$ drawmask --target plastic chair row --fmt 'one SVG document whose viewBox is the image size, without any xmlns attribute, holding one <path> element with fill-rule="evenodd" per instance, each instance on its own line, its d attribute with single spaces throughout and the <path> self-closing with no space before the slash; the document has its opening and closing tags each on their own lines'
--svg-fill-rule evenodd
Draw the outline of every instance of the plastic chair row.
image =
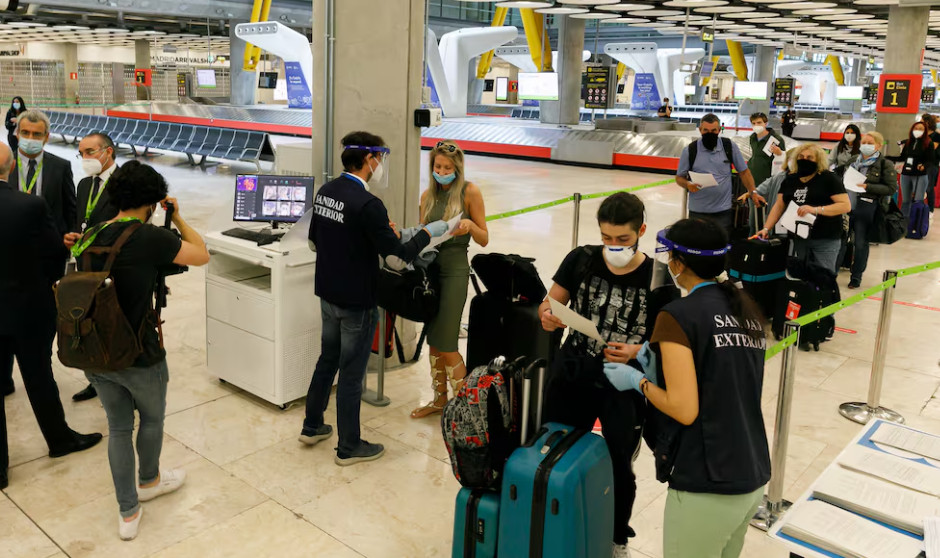
<svg viewBox="0 0 940 558">
<path fill-rule="evenodd" d="M 248 131 L 195 125 L 179 124 L 127 118 L 100 116 L 50 111 L 51 133 L 58 134 L 67 143 L 76 142 L 82 137 L 93 132 L 102 132 L 108 135 L 116 146 L 127 145 L 133 152 L 135 157 L 141 155 L 137 148 L 143 148 L 143 155 L 147 155 L 150 149 L 180 152 L 186 155 L 192 165 L 206 166 L 208 157 L 230 160 L 253 162 L 260 169 L 260 160 L 268 135 L 264 132 Z M 197 164 L 193 156 L 200 156 L 201 160 Z M 67 136 L 74 138 L 70 142 Z"/>
</svg>

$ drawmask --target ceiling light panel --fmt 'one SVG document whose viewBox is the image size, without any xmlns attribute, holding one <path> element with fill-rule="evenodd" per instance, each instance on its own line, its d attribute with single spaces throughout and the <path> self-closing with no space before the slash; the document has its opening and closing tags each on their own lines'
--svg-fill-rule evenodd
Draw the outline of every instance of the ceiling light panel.
<svg viewBox="0 0 940 558">
<path fill-rule="evenodd" d="M 648 10 L 656 8 L 651 4 L 644 4 L 619 2 L 617 3 L 597 6 L 596 9 L 606 11 L 617 11 L 622 12 L 631 11 Z"/>
<path fill-rule="evenodd" d="M 618 17 L 614 19 L 609 19 L 601 20 L 602 23 L 632 24 L 643 23 L 649 23 L 652 21 L 644 18 L 624 17 Z"/>
</svg>

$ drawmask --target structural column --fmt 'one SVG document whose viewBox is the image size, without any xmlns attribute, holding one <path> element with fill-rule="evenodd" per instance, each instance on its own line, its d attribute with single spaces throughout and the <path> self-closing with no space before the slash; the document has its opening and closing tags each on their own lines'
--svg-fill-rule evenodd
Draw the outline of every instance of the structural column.
<svg viewBox="0 0 940 558">
<path fill-rule="evenodd" d="M 753 74 L 752 81 L 764 82 L 768 82 L 768 95 L 772 94 L 773 83 L 775 78 L 776 48 L 771 46 L 759 46 L 756 50 L 756 55 Z M 762 112 L 768 115 L 770 108 L 770 100 L 762 101 L 744 101 L 741 110 L 741 116 L 745 119 L 749 118 L 750 114 L 757 112 Z M 743 122 L 738 125 L 749 125 Z"/>
<path fill-rule="evenodd" d="M 425 12 L 426 0 L 398 0 L 391 2 L 368 0 L 313 0 L 313 155 L 312 170 L 319 183 L 324 171 L 324 155 L 328 144 L 333 148 L 333 178 L 342 172 L 339 142 L 345 134 L 359 129 L 382 136 L 392 151 L 386 171 L 389 175 L 389 190 L 373 192 L 382 198 L 389 211 L 390 218 L 405 227 L 418 224 L 418 206 L 421 176 L 420 129 L 413 126 L 414 109 L 420 108 L 424 62 Z M 333 6 L 335 27 L 333 76 L 325 71 L 326 35 L 328 4 Z M 325 101 L 330 85 L 334 92 L 333 112 L 334 138 L 325 138 L 327 117 Z"/>
<path fill-rule="evenodd" d="M 66 43 L 64 46 L 64 71 L 66 75 L 65 88 L 65 103 L 68 104 L 76 103 L 78 99 L 79 81 L 71 79 L 71 73 L 78 73 L 78 65 L 77 44 L 73 43 Z"/>
<path fill-rule="evenodd" d="M 926 36 L 930 10 L 928 6 L 920 7 L 910 7 L 890 6 L 886 50 L 884 60 L 884 74 L 920 74 L 922 54 L 926 41 Z M 886 139 L 886 147 L 891 155 L 899 152 L 896 142 L 907 138 L 910 126 L 915 118 L 913 114 L 900 114 L 880 113 L 877 119 L 877 129 Z"/>
<path fill-rule="evenodd" d="M 230 27 L 230 81 L 231 85 L 230 104 L 237 106 L 254 105 L 257 83 L 257 71 L 244 69 L 244 54 L 248 44 L 234 33 L 238 22 L 232 21 Z"/>
<path fill-rule="evenodd" d="M 540 119 L 544 123 L 575 125 L 579 123 L 581 102 L 582 68 L 582 59 L 584 47 L 585 25 L 585 20 L 571 18 L 565 14 L 558 17 L 559 24 L 558 41 L 558 59 L 555 65 L 558 74 L 559 90 L 559 98 L 557 102 L 545 101 L 541 102 Z"/>
<path fill-rule="evenodd" d="M 150 42 L 146 39 L 137 39 L 135 42 L 135 69 L 149 69 L 152 67 L 151 62 Z M 152 100 L 152 94 L 151 87 L 139 86 L 135 88 L 137 93 L 136 99 L 140 100 Z"/>
</svg>

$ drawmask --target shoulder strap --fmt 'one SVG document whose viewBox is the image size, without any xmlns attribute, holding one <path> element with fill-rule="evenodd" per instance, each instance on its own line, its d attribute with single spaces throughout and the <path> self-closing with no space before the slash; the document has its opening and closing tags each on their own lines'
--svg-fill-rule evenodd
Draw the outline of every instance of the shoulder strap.
<svg viewBox="0 0 940 558">
<path fill-rule="evenodd" d="M 720 138 L 723 145 L 724 150 L 729 161 L 731 168 L 734 169 L 734 160 L 733 155 L 732 142 L 730 138 L 725 138 Z"/>
<path fill-rule="evenodd" d="M 691 172 L 692 168 L 693 169 L 697 154 L 697 146 L 698 140 L 694 140 L 688 147 L 689 168 Z"/>
<path fill-rule="evenodd" d="M 122 233 L 110 248 L 108 257 L 105 264 L 103 271 L 110 271 L 115 260 L 121 249 L 131 235 L 144 225 L 138 221 L 130 224 Z"/>
</svg>

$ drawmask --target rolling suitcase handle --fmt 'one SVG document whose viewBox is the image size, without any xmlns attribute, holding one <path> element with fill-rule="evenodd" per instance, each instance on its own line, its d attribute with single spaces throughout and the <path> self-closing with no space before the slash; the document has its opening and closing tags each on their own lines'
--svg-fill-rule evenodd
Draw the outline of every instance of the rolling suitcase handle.
<svg viewBox="0 0 940 558">
<path fill-rule="evenodd" d="M 530 430 L 529 418 L 531 401 L 533 377 L 537 375 L 537 379 L 536 424 L 536 429 L 542 420 L 543 400 L 545 377 L 548 364 L 545 359 L 538 359 L 529 365 L 523 373 L 522 413 L 521 436 L 522 445 L 527 445 L 529 440 L 528 434 Z"/>
</svg>

